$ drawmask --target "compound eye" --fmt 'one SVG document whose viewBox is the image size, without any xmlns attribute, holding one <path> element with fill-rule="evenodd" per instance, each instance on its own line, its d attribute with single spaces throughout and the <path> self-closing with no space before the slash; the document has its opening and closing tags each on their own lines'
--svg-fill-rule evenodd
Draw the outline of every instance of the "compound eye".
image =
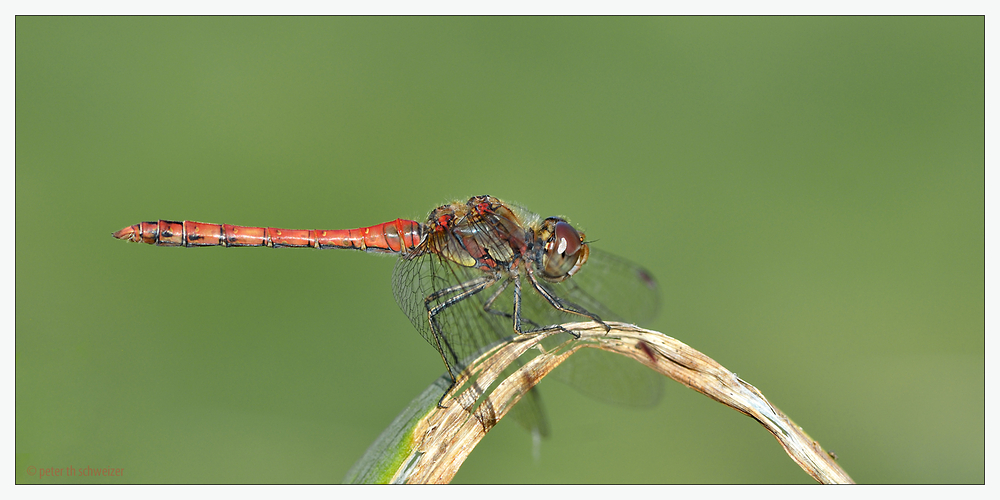
<svg viewBox="0 0 1000 500">
<path fill-rule="evenodd" d="M 586 260 L 589 253 L 589 249 L 578 232 L 568 223 L 564 221 L 555 222 L 552 236 L 546 245 L 543 260 L 543 275 L 547 280 L 556 282 L 564 280 L 575 273 Z"/>
</svg>

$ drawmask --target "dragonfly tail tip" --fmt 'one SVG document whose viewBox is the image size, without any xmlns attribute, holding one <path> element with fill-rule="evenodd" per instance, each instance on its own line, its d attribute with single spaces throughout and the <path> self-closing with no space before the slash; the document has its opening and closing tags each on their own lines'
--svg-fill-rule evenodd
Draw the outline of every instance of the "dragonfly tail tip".
<svg viewBox="0 0 1000 500">
<path fill-rule="evenodd" d="M 136 231 L 136 226 L 129 226 L 112 233 L 112 236 L 118 239 L 133 241 Z"/>
</svg>

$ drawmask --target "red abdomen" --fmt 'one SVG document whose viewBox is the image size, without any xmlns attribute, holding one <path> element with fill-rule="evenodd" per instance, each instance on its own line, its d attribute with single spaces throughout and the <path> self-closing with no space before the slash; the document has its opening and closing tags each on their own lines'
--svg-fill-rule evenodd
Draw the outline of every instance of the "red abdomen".
<svg viewBox="0 0 1000 500">
<path fill-rule="evenodd" d="M 393 221 L 362 228 L 341 230 L 302 230 L 240 226 L 189 221 L 175 221 L 161 220 L 154 222 L 143 222 L 122 229 L 112 234 L 115 238 L 161 246 L 183 246 L 187 247 L 208 246 L 247 246 L 331 248 L 351 249 L 387 253 L 400 253 L 414 249 L 420 244 L 424 233 L 422 226 L 414 221 L 397 219 Z"/>
</svg>

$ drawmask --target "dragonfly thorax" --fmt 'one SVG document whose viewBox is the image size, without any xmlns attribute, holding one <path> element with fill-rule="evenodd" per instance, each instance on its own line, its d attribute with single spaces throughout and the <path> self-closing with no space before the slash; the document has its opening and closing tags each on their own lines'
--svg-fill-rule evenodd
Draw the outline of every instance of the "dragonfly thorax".
<svg viewBox="0 0 1000 500">
<path fill-rule="evenodd" d="M 528 242 L 532 240 L 530 231 L 517 214 L 498 200 L 489 196 L 473 197 L 466 203 L 457 202 L 439 207 L 430 214 L 427 225 L 428 250 L 462 266 L 476 268 L 489 272 L 511 271 L 527 252 Z"/>
</svg>

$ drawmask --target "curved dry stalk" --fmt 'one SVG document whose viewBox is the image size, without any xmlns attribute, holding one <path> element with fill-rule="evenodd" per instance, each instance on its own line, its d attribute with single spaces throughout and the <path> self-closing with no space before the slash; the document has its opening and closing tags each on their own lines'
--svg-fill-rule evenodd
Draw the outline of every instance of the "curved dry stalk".
<svg viewBox="0 0 1000 500">
<path fill-rule="evenodd" d="M 599 323 L 587 322 L 562 325 L 565 329 L 578 333 L 580 337 L 536 356 L 484 395 L 503 370 L 524 353 L 558 331 L 542 333 L 530 338 L 513 340 L 499 345 L 483 355 L 464 372 L 453 390 L 442 400 L 448 407 L 434 406 L 422 419 L 410 414 L 408 422 L 414 423 L 406 443 L 385 466 L 392 468 L 391 483 L 448 483 L 477 443 L 532 386 L 579 348 L 586 347 L 597 348 L 627 356 L 699 392 L 755 419 L 774 435 L 792 459 L 820 483 L 854 483 L 851 479 L 817 443 L 775 407 L 755 388 L 710 358 L 681 342 L 660 333 L 621 323 L 607 323 L 612 328 L 608 333 Z M 362 474 L 354 471 L 349 477 L 360 479 Z M 397 428 L 394 435 L 402 434 Z"/>
</svg>

